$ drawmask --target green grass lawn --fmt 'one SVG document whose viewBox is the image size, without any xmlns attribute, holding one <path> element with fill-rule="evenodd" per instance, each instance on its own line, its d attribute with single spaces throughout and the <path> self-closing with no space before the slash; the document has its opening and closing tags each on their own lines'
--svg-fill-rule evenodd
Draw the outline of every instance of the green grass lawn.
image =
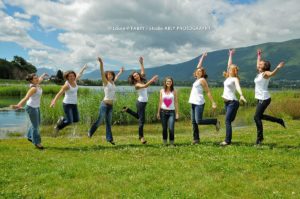
<svg viewBox="0 0 300 199">
<path fill-rule="evenodd" d="M 223 141 L 225 132 L 224 125 L 220 132 L 216 133 L 214 128 L 200 126 L 201 136 L 201 143 L 197 145 L 191 145 L 192 138 L 191 125 L 185 122 L 177 123 L 175 131 L 176 147 L 168 147 L 161 145 L 161 124 L 145 124 L 145 136 L 148 141 L 148 145 L 141 145 L 137 138 L 137 126 L 113 126 L 113 134 L 117 145 L 113 146 L 105 141 L 104 130 L 102 125 L 91 140 L 86 137 L 86 126 L 79 126 L 74 137 L 71 127 L 61 132 L 62 134 L 56 138 L 50 137 L 52 127 L 42 127 L 43 145 L 47 148 L 42 151 L 37 150 L 24 138 L 13 138 L 0 141 L 0 198 L 300 198 L 300 128 L 299 121 L 292 120 L 287 122 L 287 130 L 278 125 L 265 122 L 265 141 L 263 146 L 254 146 L 255 136 L 255 125 L 239 128 L 233 127 L 233 145 L 226 147 L 218 146 L 219 142 Z"/>
</svg>

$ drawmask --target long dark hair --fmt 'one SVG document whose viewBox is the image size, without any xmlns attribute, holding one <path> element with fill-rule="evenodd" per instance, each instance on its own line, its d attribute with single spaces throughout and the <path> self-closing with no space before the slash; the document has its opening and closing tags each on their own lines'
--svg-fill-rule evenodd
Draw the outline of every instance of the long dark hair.
<svg viewBox="0 0 300 199">
<path fill-rule="evenodd" d="M 71 71 L 66 71 L 63 75 L 64 79 L 67 80 L 68 80 L 68 76 L 71 74 L 75 74 L 74 75 L 76 79 L 76 73 L 74 71 L 70 70 Z"/>
<path fill-rule="evenodd" d="M 32 74 L 28 74 L 26 77 L 26 81 L 31 82 L 35 76 L 38 76 L 34 73 L 30 73 Z"/>
<path fill-rule="evenodd" d="M 270 71 L 271 69 L 271 63 L 269 61 L 261 60 L 265 63 L 264 64 L 263 70 L 266 71 Z"/>
<path fill-rule="evenodd" d="M 170 91 L 173 92 L 174 90 L 174 82 L 172 77 L 169 76 L 165 77 L 163 84 L 164 88 L 164 91 L 168 90 L 167 89 L 166 81 L 169 79 L 172 81 L 172 85 L 170 87 Z"/>
<path fill-rule="evenodd" d="M 108 73 L 109 73 L 113 76 L 112 81 L 116 80 L 115 79 L 115 75 L 114 71 L 105 71 L 105 76 L 107 80 L 108 78 Z"/>
<path fill-rule="evenodd" d="M 143 75 L 136 71 L 134 71 L 129 75 L 128 80 L 129 84 L 134 85 L 138 82 L 134 79 L 133 74 L 136 73 L 140 76 L 140 80 L 144 83 L 146 83 L 146 80 L 145 75 Z"/>
<path fill-rule="evenodd" d="M 202 74 L 201 78 L 203 78 L 207 79 L 208 77 L 208 75 L 207 75 L 205 70 L 202 66 L 201 68 L 197 68 L 194 72 L 193 74 L 196 79 L 196 74 L 197 70 L 201 70 Z"/>
</svg>

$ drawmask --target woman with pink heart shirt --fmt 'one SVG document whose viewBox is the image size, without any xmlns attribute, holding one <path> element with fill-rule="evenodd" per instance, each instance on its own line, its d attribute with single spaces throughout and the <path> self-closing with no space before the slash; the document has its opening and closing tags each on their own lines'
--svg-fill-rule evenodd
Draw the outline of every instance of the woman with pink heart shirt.
<svg viewBox="0 0 300 199">
<path fill-rule="evenodd" d="M 220 127 L 220 122 L 216 119 L 202 119 L 204 110 L 205 102 L 203 91 L 204 90 L 207 94 L 208 97 L 212 103 L 212 108 L 216 110 L 216 104 L 214 101 L 209 88 L 206 80 L 207 76 L 205 71 L 203 67 L 202 68 L 202 63 L 204 59 L 207 55 L 206 51 L 201 57 L 194 73 L 194 76 L 197 78 L 193 85 L 190 96 L 189 101 L 190 104 L 192 105 L 191 110 L 191 116 L 193 128 L 193 144 L 198 144 L 200 141 L 199 130 L 198 125 L 214 125 L 216 126 L 216 130 L 219 131 Z"/>
<path fill-rule="evenodd" d="M 157 118 L 161 120 L 163 130 L 162 132 L 163 140 L 163 144 L 167 146 L 168 135 L 167 131 L 169 126 L 169 141 L 170 145 L 174 146 L 174 133 L 175 119 L 179 118 L 178 110 L 178 106 L 177 93 L 174 89 L 174 85 L 173 80 L 171 77 L 166 77 L 164 80 L 164 88 L 160 90 L 160 97 L 157 115 Z"/>
</svg>

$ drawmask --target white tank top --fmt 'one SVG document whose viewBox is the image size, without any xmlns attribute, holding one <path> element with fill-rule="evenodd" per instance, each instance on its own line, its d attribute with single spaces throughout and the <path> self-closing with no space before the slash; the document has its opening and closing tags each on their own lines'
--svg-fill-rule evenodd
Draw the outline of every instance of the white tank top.
<svg viewBox="0 0 300 199">
<path fill-rule="evenodd" d="M 206 102 L 205 101 L 203 93 L 203 88 L 200 82 L 200 79 L 197 79 L 193 84 L 189 99 L 189 103 L 197 105 L 202 105 Z"/>
<path fill-rule="evenodd" d="M 227 100 L 237 100 L 237 98 L 235 94 L 236 90 L 235 81 L 236 77 L 228 77 L 224 82 L 224 89 L 222 97 L 223 98 Z"/>
<path fill-rule="evenodd" d="M 113 101 L 115 100 L 115 96 L 116 88 L 115 84 L 113 83 L 108 82 L 106 86 L 104 86 L 104 92 L 105 94 L 104 101 L 107 100 L 113 100 Z"/>
<path fill-rule="evenodd" d="M 169 94 L 165 93 L 164 89 L 162 89 L 162 100 L 161 109 L 168 110 L 175 110 L 174 99 L 175 101 L 174 97 L 174 93 L 173 92 L 167 93 Z"/>
<path fill-rule="evenodd" d="M 268 90 L 268 86 L 269 84 L 270 78 L 266 79 L 262 76 L 265 74 L 261 73 L 259 74 L 258 74 L 254 80 L 255 84 L 255 98 L 259 100 L 265 100 L 270 98 L 271 97 Z"/>
<path fill-rule="evenodd" d="M 41 89 L 38 85 L 36 88 L 37 89 L 36 91 L 29 99 L 26 103 L 26 105 L 27 105 L 31 107 L 36 108 L 40 107 L 40 101 L 42 94 L 42 87 Z M 30 84 L 30 87 L 33 87 L 33 84 Z"/>
<path fill-rule="evenodd" d="M 67 80 L 66 82 L 69 88 L 65 93 L 64 100 L 63 98 L 63 103 L 68 104 L 77 104 L 77 96 L 78 86 L 75 82 L 76 86 L 74 87 L 72 87 Z"/>
<path fill-rule="evenodd" d="M 137 90 L 138 94 L 138 101 L 141 102 L 148 102 L 148 99 L 147 88 L 142 88 Z"/>
</svg>

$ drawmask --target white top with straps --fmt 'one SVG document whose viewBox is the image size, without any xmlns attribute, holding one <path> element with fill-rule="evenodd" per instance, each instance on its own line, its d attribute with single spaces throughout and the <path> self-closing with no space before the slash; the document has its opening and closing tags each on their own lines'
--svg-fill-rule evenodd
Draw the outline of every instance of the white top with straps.
<svg viewBox="0 0 300 199">
<path fill-rule="evenodd" d="M 148 99 L 147 88 L 141 88 L 137 90 L 138 94 L 138 101 L 141 102 L 148 102 Z"/>
<path fill-rule="evenodd" d="M 200 82 L 200 79 L 197 79 L 193 84 L 189 99 L 189 103 L 197 105 L 202 105 L 206 102 L 205 101 L 203 93 L 203 88 Z"/>
<path fill-rule="evenodd" d="M 161 109 L 168 110 L 175 110 L 174 99 L 174 93 L 172 92 L 168 93 L 167 94 L 164 90 L 163 88 L 161 92 L 162 94 L 162 100 Z"/>
<path fill-rule="evenodd" d="M 42 87 L 41 89 L 38 85 L 36 88 L 37 89 L 36 91 L 29 99 L 26 103 L 26 105 L 30 106 L 31 107 L 36 108 L 40 107 L 40 101 L 42 94 Z M 32 84 L 30 84 L 30 87 L 34 87 L 34 85 Z"/>
<path fill-rule="evenodd" d="M 107 100 L 113 100 L 114 102 L 115 98 L 116 87 L 114 83 L 107 82 L 106 86 L 104 86 L 104 92 L 105 94 L 104 101 Z"/>
<path fill-rule="evenodd" d="M 236 90 L 235 79 L 237 77 L 228 77 L 224 82 L 224 89 L 222 97 L 223 98 L 227 100 L 237 100 L 237 98 L 235 94 Z"/>
<path fill-rule="evenodd" d="M 67 80 L 66 82 L 69 88 L 65 93 L 64 100 L 63 98 L 63 103 L 68 104 L 77 104 L 77 96 L 78 86 L 75 82 L 76 86 L 74 87 L 73 88 Z"/>
<path fill-rule="evenodd" d="M 255 84 L 255 98 L 259 100 L 266 100 L 270 98 L 271 97 L 269 91 L 268 92 L 268 87 L 270 79 L 270 78 L 267 79 L 263 77 L 264 75 L 264 73 L 259 73 L 254 80 Z"/>
</svg>

